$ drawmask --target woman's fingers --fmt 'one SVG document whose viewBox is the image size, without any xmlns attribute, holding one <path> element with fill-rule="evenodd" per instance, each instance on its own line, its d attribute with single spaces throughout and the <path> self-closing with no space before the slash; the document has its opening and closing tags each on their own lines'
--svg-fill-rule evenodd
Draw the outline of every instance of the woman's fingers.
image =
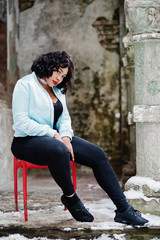
<svg viewBox="0 0 160 240">
<path fill-rule="evenodd" d="M 74 154 L 72 144 L 71 147 L 71 151 L 70 151 L 73 162 L 74 160 Z"/>
<path fill-rule="evenodd" d="M 60 137 L 59 133 L 55 133 L 54 138 L 62 142 L 63 142 L 62 138 Z"/>
<path fill-rule="evenodd" d="M 68 148 L 71 155 L 73 162 L 74 160 L 74 154 L 72 144 L 70 142 L 70 138 L 68 137 L 63 137 L 62 139 L 67 148 Z"/>
</svg>

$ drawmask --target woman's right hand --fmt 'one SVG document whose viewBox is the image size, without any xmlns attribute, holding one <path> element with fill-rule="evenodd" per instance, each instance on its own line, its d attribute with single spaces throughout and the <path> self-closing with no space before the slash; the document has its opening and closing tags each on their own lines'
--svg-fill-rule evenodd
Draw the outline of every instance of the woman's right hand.
<svg viewBox="0 0 160 240">
<path fill-rule="evenodd" d="M 54 136 L 54 138 L 62 142 L 63 142 L 58 132 L 56 132 Z"/>
</svg>

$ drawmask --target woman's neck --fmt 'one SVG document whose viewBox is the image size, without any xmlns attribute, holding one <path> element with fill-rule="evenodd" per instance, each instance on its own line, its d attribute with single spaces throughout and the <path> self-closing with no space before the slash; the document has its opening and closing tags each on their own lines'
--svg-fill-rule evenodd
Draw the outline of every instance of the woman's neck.
<svg viewBox="0 0 160 240">
<path fill-rule="evenodd" d="M 39 82 L 46 91 L 47 91 L 51 98 L 54 104 L 55 103 L 56 103 L 58 99 L 57 98 L 52 89 L 52 87 L 51 87 L 47 84 L 45 84 L 41 81 L 40 80 L 38 76 L 37 77 L 37 78 Z"/>
<path fill-rule="evenodd" d="M 45 84 L 41 81 L 39 77 L 37 75 L 37 78 L 39 82 L 46 91 L 49 92 L 51 91 L 51 87 L 47 84 Z"/>
</svg>

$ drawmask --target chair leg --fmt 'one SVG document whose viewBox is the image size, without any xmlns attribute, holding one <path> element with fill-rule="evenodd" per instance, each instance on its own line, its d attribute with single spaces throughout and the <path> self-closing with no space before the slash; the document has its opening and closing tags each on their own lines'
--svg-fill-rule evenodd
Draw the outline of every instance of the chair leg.
<svg viewBox="0 0 160 240">
<path fill-rule="evenodd" d="M 14 169 L 14 190 L 15 204 L 15 211 L 18 211 L 18 186 L 17 173 L 18 169 L 17 165 L 17 161 L 18 161 L 16 157 L 14 157 L 14 167 L 13 165 Z"/>
<path fill-rule="evenodd" d="M 28 221 L 27 205 L 27 168 L 24 162 L 23 164 L 23 191 L 24 205 L 24 215 L 25 221 Z"/>
</svg>

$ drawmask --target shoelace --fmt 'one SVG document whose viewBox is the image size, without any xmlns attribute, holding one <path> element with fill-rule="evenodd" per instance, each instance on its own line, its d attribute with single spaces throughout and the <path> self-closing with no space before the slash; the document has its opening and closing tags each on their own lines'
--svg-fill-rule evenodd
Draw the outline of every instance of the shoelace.
<svg viewBox="0 0 160 240">
<path fill-rule="evenodd" d="M 133 213 L 139 215 L 137 216 L 141 216 L 141 212 L 137 210 L 136 210 L 132 207 L 131 209 Z"/>
<path fill-rule="evenodd" d="M 141 212 L 137 211 L 139 210 L 133 210 L 135 211 L 137 215 L 141 216 L 142 215 Z"/>
</svg>

